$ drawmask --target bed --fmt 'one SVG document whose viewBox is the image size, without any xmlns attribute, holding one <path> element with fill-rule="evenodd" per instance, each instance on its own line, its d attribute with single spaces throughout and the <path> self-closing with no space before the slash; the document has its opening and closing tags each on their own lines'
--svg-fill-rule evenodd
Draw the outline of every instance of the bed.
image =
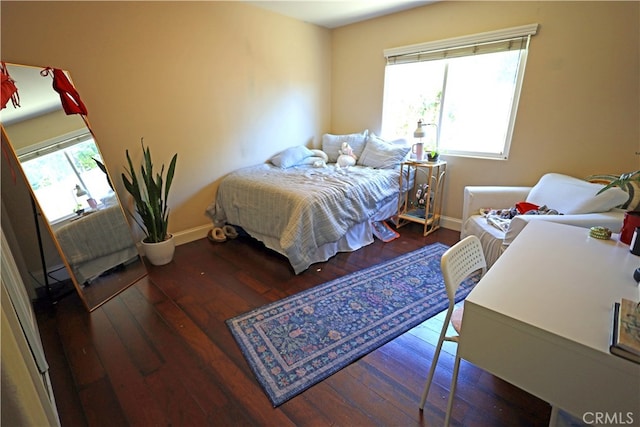
<svg viewBox="0 0 640 427">
<path fill-rule="evenodd" d="M 130 229 L 119 205 L 114 205 L 94 212 L 72 221 L 54 231 L 57 240 L 77 281 L 81 285 L 94 279 L 107 270 L 138 257 L 138 251 L 130 233 Z"/>
<path fill-rule="evenodd" d="M 373 223 L 385 220 L 395 215 L 398 207 L 400 162 L 405 158 L 409 150 L 404 144 L 384 142 L 373 135 L 365 135 L 361 144 L 356 140 L 348 140 L 358 158 L 358 164 L 346 168 L 337 166 L 338 153 L 333 152 L 325 134 L 323 138 L 323 151 L 294 147 L 285 151 L 264 164 L 247 167 L 231 173 L 221 181 L 215 200 L 206 211 L 216 227 L 226 224 L 237 226 L 269 248 L 287 257 L 295 273 L 299 274 L 315 263 L 325 261 L 337 253 L 353 251 L 373 242 Z M 348 137 L 361 134 L 339 136 L 329 135 L 336 144 Z M 287 158 L 287 151 L 297 151 L 293 160 Z"/>
</svg>

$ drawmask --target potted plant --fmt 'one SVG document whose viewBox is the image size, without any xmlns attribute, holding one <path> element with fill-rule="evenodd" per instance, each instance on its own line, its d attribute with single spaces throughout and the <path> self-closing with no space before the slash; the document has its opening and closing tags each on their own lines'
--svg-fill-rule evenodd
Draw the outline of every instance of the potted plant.
<svg viewBox="0 0 640 427">
<path fill-rule="evenodd" d="M 608 183 L 606 186 L 599 190 L 597 194 L 600 194 L 608 189 L 616 186 L 622 188 L 632 181 L 640 181 L 640 170 L 635 170 L 637 171 L 622 174 L 616 179 Z"/>
<path fill-rule="evenodd" d="M 438 161 L 439 157 L 439 152 L 435 149 L 433 149 L 427 153 L 427 157 L 429 162 L 434 162 Z"/>
<path fill-rule="evenodd" d="M 622 228 L 620 232 L 620 241 L 627 244 L 630 244 L 633 233 L 637 227 L 640 227 L 640 211 L 634 210 L 632 206 L 630 211 L 625 212 Z M 640 181 L 640 169 L 632 172 L 622 174 L 616 179 L 609 182 L 606 186 L 599 190 L 597 194 L 599 194 L 613 187 L 618 187 L 625 189 L 630 185 L 632 181 Z"/>
<path fill-rule="evenodd" d="M 168 231 L 169 208 L 167 202 L 170 188 L 173 180 L 177 158 L 177 153 L 173 157 L 165 174 L 165 165 L 161 165 L 160 172 L 154 176 L 153 165 L 149 148 L 144 146 L 143 138 L 141 144 L 144 158 L 140 168 L 140 179 L 134 167 L 128 150 L 125 151 L 129 169 L 121 175 L 126 190 L 134 199 L 137 216 L 129 212 L 132 217 L 145 234 L 142 244 L 147 259 L 154 265 L 164 265 L 172 260 L 175 249 L 173 237 Z"/>
</svg>

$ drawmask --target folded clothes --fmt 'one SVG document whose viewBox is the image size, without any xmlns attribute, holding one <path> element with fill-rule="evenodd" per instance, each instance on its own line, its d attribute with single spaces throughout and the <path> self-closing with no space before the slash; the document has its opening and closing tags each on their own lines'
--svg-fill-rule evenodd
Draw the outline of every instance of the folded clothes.
<svg viewBox="0 0 640 427">
<path fill-rule="evenodd" d="M 526 202 L 518 202 L 514 207 L 500 209 L 486 208 L 481 208 L 479 211 L 480 215 L 487 217 L 490 216 L 506 219 L 510 219 L 518 215 L 562 215 L 557 210 L 549 208 L 545 205 L 539 206 Z"/>
<path fill-rule="evenodd" d="M 519 215 L 561 215 L 557 210 L 548 208 L 546 205 L 540 206 L 526 202 L 519 202 L 514 206 L 509 208 L 499 209 L 483 208 L 479 210 L 480 215 L 486 218 L 487 222 L 505 233 L 509 227 L 511 219 Z"/>
</svg>

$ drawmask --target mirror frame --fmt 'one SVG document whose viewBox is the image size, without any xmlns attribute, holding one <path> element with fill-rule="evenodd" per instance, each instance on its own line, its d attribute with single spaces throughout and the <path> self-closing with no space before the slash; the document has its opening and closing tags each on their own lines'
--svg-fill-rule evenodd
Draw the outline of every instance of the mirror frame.
<svg viewBox="0 0 640 427">
<path fill-rule="evenodd" d="M 2 135 L 2 145 L 6 144 L 7 149 L 2 148 L 5 153 L 4 157 L 11 162 L 10 167 L 15 167 L 19 169 L 24 183 L 28 190 L 33 206 L 33 213 L 36 217 L 35 233 L 42 233 L 38 217 L 42 218 L 46 229 L 67 271 L 77 293 L 87 310 L 91 312 L 146 276 L 147 270 L 139 249 L 137 246 L 121 202 L 115 190 L 113 192 L 125 225 L 137 252 L 137 260 L 126 265 L 126 267 L 106 275 L 93 278 L 90 285 L 86 286 L 78 282 L 69 261 L 60 244 L 51 223 L 44 212 L 21 164 L 14 146 L 4 123 L 0 123 Z M 100 148 L 86 116 L 81 116 L 87 130 L 91 135 L 96 148 L 100 154 Z M 37 66 L 10 63 L 6 63 L 7 68 L 14 67 L 32 68 L 38 72 L 46 68 Z M 43 271 L 43 275 L 48 275 L 49 271 L 42 253 L 42 243 L 39 238 Z M 51 92 L 58 98 L 59 110 L 63 109 L 57 93 L 51 85 Z M 105 164 L 105 172 L 108 179 L 114 182 Z M 45 278 L 45 285 L 49 293 L 48 279 Z M 18 81 L 16 81 L 19 95 L 21 89 Z M 71 82 L 70 73 L 65 70 L 65 73 Z M 11 108 L 8 104 L 7 108 Z"/>
</svg>

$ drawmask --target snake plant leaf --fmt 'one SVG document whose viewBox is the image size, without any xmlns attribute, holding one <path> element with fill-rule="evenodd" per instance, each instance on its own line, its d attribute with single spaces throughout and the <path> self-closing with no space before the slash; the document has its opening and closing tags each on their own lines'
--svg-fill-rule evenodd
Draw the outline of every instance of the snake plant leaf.
<svg viewBox="0 0 640 427">
<path fill-rule="evenodd" d="M 177 153 L 173 157 L 167 173 L 166 183 L 164 176 L 165 168 L 164 164 L 160 167 L 160 172 L 154 175 L 154 170 L 150 148 L 144 145 L 144 141 L 141 138 L 141 144 L 143 155 L 143 160 L 139 168 L 140 179 L 137 174 L 128 150 L 126 150 L 126 154 L 128 169 L 121 175 L 125 188 L 134 200 L 137 216 L 131 215 L 146 235 L 145 241 L 151 243 L 157 243 L 165 240 L 168 233 L 169 208 L 167 202 L 170 187 L 173 180 L 177 158 Z"/>
<path fill-rule="evenodd" d="M 635 171 L 621 174 L 617 179 L 612 181 L 604 187 L 595 194 L 598 195 L 609 189 L 613 187 L 619 187 L 624 189 L 629 182 L 634 181 L 640 181 L 640 170 Z"/>
</svg>

